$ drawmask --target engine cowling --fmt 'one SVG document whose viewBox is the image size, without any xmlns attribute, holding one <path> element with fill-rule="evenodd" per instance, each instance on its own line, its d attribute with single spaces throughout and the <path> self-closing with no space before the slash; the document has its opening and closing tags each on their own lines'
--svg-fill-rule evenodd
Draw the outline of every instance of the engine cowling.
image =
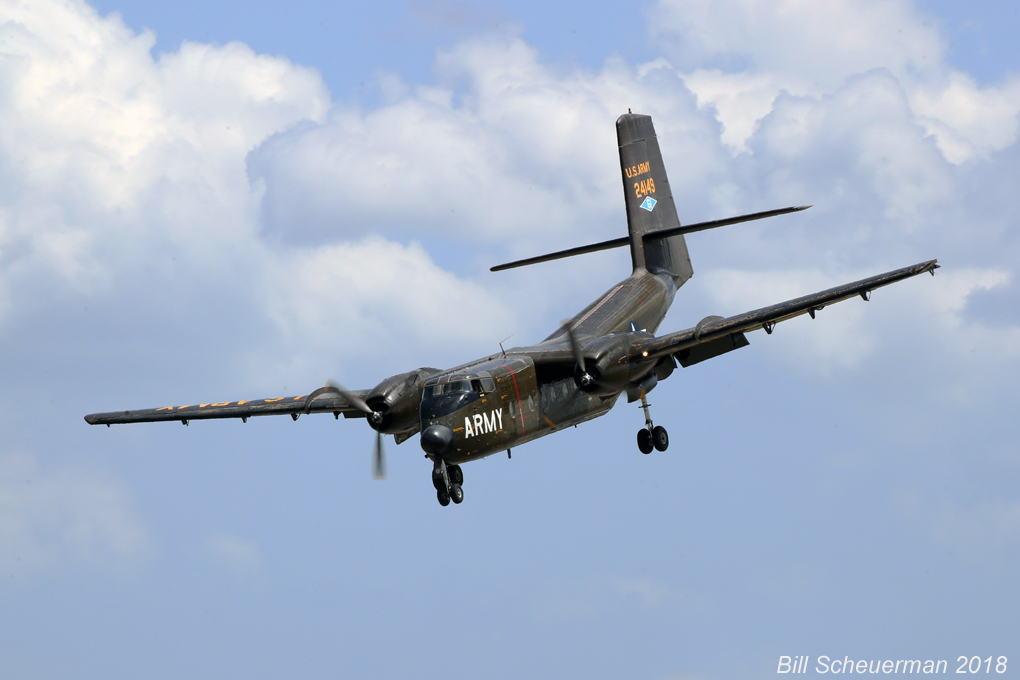
<svg viewBox="0 0 1020 680">
<path fill-rule="evenodd" d="M 644 360 L 637 345 L 638 341 L 652 338 L 650 334 L 639 331 L 635 332 L 614 334 L 601 337 L 583 347 L 582 352 L 585 362 L 584 370 L 580 365 L 575 367 L 575 382 L 581 390 L 588 393 L 607 396 L 619 393 L 646 375 L 654 368 L 656 360 Z M 584 375 L 585 370 L 592 379 L 585 382 Z"/>
<path fill-rule="evenodd" d="M 373 428 L 383 433 L 394 434 L 415 430 L 419 425 L 419 410 L 425 379 L 440 369 L 423 367 L 412 371 L 396 375 L 384 380 L 369 392 L 364 401 L 374 411 L 382 414 L 381 422 L 377 425 L 373 424 Z"/>
</svg>

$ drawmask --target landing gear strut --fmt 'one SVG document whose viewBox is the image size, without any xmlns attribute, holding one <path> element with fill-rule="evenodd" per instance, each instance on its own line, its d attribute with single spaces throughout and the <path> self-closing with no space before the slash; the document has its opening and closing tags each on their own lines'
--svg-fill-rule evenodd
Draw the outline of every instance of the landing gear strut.
<svg viewBox="0 0 1020 680">
<path fill-rule="evenodd" d="M 456 504 L 461 503 L 465 497 L 462 489 L 463 479 L 463 474 L 459 465 L 447 465 L 444 459 L 437 457 L 432 474 L 433 484 L 437 492 L 437 499 L 441 506 L 448 506 L 451 500 Z"/>
<path fill-rule="evenodd" d="M 649 408 L 645 393 L 642 390 L 641 397 L 641 404 L 645 417 L 645 427 L 637 432 L 637 441 L 639 450 L 644 454 L 649 454 L 654 449 L 660 451 L 665 451 L 668 447 L 669 440 L 667 431 L 663 426 L 654 426 L 650 415 Z"/>
</svg>

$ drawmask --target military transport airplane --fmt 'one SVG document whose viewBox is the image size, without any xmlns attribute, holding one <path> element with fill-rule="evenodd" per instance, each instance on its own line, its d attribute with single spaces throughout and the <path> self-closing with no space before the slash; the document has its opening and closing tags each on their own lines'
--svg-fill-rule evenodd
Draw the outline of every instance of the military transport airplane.
<svg viewBox="0 0 1020 680">
<path fill-rule="evenodd" d="M 629 245 L 633 272 L 536 345 L 509 349 L 449 369 L 421 368 L 391 377 L 370 389 L 348 391 L 333 382 L 306 395 L 93 414 L 84 417 L 89 424 L 109 424 L 230 418 L 246 420 L 251 416 L 332 413 L 335 418 L 365 418 L 376 433 L 374 468 L 377 477 L 384 477 L 382 435 L 392 434 L 398 444 L 420 433 L 420 445 L 433 464 L 432 479 L 440 504 L 463 502 L 461 464 L 512 449 L 537 438 L 606 414 L 624 393 L 629 403 L 640 399 L 646 422 L 636 435 L 639 451 L 666 450 L 669 440 L 665 428 L 653 425 L 645 395 L 674 372 L 678 362 L 684 368 L 748 345 L 745 334 L 762 328 L 770 335 L 776 323 L 804 314 L 814 317 L 825 306 L 858 296 L 868 301 L 872 290 L 929 271 L 933 276 L 939 265 L 935 259 L 731 317 L 709 316 L 686 330 L 655 336 L 656 332 L 677 291 L 693 274 L 684 234 L 804 210 L 806 205 L 681 226 L 650 116 L 627 113 L 616 122 L 629 232 L 628 236 L 493 267 L 494 271 Z"/>
</svg>

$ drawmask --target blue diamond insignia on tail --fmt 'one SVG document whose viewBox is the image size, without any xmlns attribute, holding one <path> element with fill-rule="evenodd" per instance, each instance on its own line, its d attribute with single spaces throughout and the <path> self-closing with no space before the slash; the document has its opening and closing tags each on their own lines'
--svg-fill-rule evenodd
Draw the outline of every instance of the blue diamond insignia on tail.
<svg viewBox="0 0 1020 680">
<path fill-rule="evenodd" d="M 650 212 L 651 212 L 658 201 L 650 196 L 645 198 L 644 202 L 640 206 L 640 207 Z"/>
</svg>

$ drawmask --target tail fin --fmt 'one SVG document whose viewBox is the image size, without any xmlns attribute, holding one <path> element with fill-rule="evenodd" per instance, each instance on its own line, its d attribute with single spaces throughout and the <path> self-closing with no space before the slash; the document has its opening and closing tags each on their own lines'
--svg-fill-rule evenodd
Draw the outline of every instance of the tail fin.
<svg viewBox="0 0 1020 680">
<path fill-rule="evenodd" d="M 681 227 L 652 122 L 651 116 L 628 113 L 621 116 L 616 123 L 627 214 L 633 269 L 645 269 L 651 272 L 667 274 L 673 277 L 678 287 L 692 277 L 693 271 L 683 235 L 644 240 L 643 233 Z"/>
</svg>

